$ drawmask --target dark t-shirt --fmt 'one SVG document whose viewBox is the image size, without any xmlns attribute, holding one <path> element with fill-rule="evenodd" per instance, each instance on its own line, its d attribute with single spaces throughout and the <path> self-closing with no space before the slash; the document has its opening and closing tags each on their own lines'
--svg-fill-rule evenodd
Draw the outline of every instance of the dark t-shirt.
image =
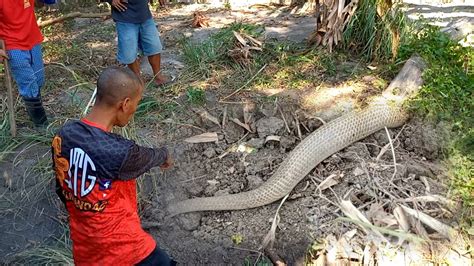
<svg viewBox="0 0 474 266">
<path fill-rule="evenodd" d="M 112 6 L 112 17 L 114 21 L 130 23 L 142 23 L 153 17 L 148 6 L 149 0 L 122 0 L 122 3 L 128 8 L 122 12 L 118 10 Z M 111 0 L 106 1 L 111 5 Z"/>
</svg>

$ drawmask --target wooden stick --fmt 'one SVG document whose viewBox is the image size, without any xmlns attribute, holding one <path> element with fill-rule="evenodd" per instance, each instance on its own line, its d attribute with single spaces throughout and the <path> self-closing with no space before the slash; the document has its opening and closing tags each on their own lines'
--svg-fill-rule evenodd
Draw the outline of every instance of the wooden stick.
<svg viewBox="0 0 474 266">
<path fill-rule="evenodd" d="M 110 12 L 98 13 L 89 13 L 73 12 L 57 18 L 55 18 L 41 22 L 38 23 L 38 26 L 41 27 L 49 26 L 49 25 L 61 22 L 68 19 L 79 18 L 99 18 L 106 19 L 110 17 L 111 13 Z"/>
<path fill-rule="evenodd" d="M 266 248 L 264 251 L 265 255 L 272 261 L 273 265 L 278 266 L 284 266 L 288 265 L 284 262 L 284 260 L 280 258 L 280 257 L 276 252 L 274 249 Z"/>
<path fill-rule="evenodd" d="M 5 59 L 4 58 L 3 62 L 5 74 L 5 84 L 7 88 L 7 101 L 9 113 L 10 126 L 10 130 L 12 137 L 16 137 L 16 132 L 17 134 L 15 115 L 14 102 L 13 97 L 12 82 L 9 65 L 7 60 Z M 0 47 L 1 49 L 6 51 L 6 47 L 3 40 L 0 40 Z"/>
<path fill-rule="evenodd" d="M 277 105 L 278 110 L 284 122 L 285 126 L 286 129 L 288 133 L 291 133 L 291 129 L 290 131 L 288 124 L 282 111 L 280 107 Z"/>
</svg>

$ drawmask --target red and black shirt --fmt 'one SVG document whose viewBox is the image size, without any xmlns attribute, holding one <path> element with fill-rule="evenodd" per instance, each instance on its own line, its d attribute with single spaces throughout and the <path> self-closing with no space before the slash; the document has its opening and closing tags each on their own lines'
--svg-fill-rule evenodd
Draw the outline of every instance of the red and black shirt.
<svg viewBox="0 0 474 266">
<path fill-rule="evenodd" d="M 140 176 L 153 167 L 162 165 L 166 161 L 168 152 L 166 148 L 153 149 L 139 146 L 132 141 L 115 134 L 108 132 L 105 128 L 84 119 L 80 121 L 71 121 L 65 124 L 53 140 L 52 146 L 54 166 L 59 196 L 65 202 L 69 215 L 71 238 L 73 242 L 73 256 L 75 265 L 130 265 L 138 263 L 153 251 L 156 245 L 154 239 L 142 229 L 137 209 L 136 177 Z"/>
</svg>

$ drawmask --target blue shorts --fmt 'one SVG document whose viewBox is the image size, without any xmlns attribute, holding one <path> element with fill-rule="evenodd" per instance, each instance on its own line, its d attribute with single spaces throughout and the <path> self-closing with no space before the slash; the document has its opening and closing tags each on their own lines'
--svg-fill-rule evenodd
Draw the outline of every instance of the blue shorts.
<svg viewBox="0 0 474 266">
<path fill-rule="evenodd" d="M 150 18 L 146 21 L 142 23 L 129 23 L 116 21 L 116 26 L 118 38 L 118 49 L 117 58 L 120 63 L 125 64 L 131 64 L 136 60 L 139 48 L 145 56 L 149 56 L 159 54 L 162 50 L 162 46 L 159 33 L 154 20 Z"/>
<path fill-rule="evenodd" d="M 35 98 L 40 96 L 40 90 L 43 85 L 45 80 L 44 75 L 44 68 L 41 48 L 41 44 L 38 44 L 30 50 L 19 50 L 15 49 L 6 51 L 9 57 L 8 63 L 9 62 L 12 74 L 18 87 L 20 95 L 25 98 Z"/>
</svg>

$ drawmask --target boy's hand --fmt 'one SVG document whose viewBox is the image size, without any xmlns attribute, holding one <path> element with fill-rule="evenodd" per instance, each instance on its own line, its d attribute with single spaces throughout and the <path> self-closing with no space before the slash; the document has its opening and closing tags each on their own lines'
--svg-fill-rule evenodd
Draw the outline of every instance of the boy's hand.
<svg viewBox="0 0 474 266">
<path fill-rule="evenodd" d="M 163 170 L 166 170 L 172 167 L 173 165 L 173 161 L 170 155 L 168 154 L 167 160 L 159 167 Z"/>
<path fill-rule="evenodd" d="M 111 5 L 121 12 L 125 11 L 127 8 L 127 7 L 123 2 L 122 4 L 122 0 L 112 0 L 112 1 Z"/>
<path fill-rule="evenodd" d="M 7 55 L 5 50 L 1 49 L 0 50 L 0 63 L 3 62 L 4 59 L 9 59 L 8 55 Z"/>
</svg>

